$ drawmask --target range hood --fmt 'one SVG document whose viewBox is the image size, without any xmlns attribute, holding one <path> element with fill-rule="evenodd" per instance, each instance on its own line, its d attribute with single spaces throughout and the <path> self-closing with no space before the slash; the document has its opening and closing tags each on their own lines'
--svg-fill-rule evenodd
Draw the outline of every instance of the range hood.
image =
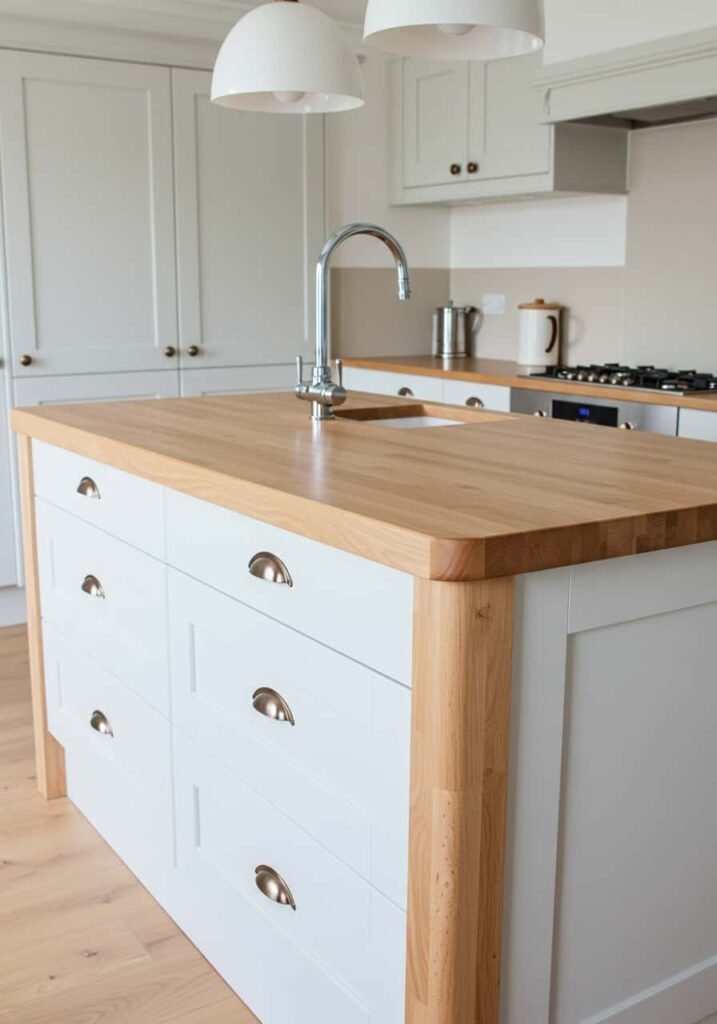
<svg viewBox="0 0 717 1024">
<path fill-rule="evenodd" d="M 717 117 L 717 27 L 611 51 L 576 60 L 544 66 L 536 83 L 543 96 L 545 120 L 551 123 L 570 121 L 584 123 L 615 125 L 636 129 L 708 119 Z"/>
</svg>

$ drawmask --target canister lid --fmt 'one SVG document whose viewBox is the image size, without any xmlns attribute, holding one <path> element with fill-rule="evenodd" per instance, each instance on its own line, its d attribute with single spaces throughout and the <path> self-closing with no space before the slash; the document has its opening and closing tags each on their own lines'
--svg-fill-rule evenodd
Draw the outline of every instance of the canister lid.
<svg viewBox="0 0 717 1024">
<path fill-rule="evenodd" d="M 536 298 L 533 302 L 520 304 L 518 308 L 522 310 L 547 310 L 560 311 L 562 307 L 559 303 L 546 303 L 543 298 Z"/>
</svg>

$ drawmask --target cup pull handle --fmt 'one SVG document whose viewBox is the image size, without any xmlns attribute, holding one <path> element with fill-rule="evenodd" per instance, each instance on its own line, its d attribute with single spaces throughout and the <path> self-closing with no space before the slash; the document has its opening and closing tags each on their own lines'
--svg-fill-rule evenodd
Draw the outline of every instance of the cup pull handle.
<svg viewBox="0 0 717 1024">
<path fill-rule="evenodd" d="M 96 732 L 109 737 L 115 737 L 110 723 L 105 714 L 99 710 L 95 710 L 92 715 L 90 721 L 90 725 Z"/>
<path fill-rule="evenodd" d="M 287 722 L 292 726 L 296 725 L 294 716 L 287 702 L 277 691 L 267 687 L 256 689 L 252 698 L 252 706 L 256 712 L 277 722 Z"/>
<path fill-rule="evenodd" d="M 484 408 L 485 406 L 483 400 L 476 396 L 472 396 L 474 397 L 469 397 L 466 401 L 466 406 L 473 408 Z"/>
<path fill-rule="evenodd" d="M 401 387 L 398 391 L 398 396 L 403 397 L 414 397 L 414 392 L 408 387 Z"/>
<path fill-rule="evenodd" d="M 105 599 L 105 592 L 99 580 L 93 575 L 87 575 L 84 579 L 81 585 L 81 590 L 89 596 L 100 599 Z"/>
<path fill-rule="evenodd" d="M 276 556 L 268 552 L 259 552 L 253 556 L 249 563 L 249 572 L 254 577 L 270 583 L 281 584 L 293 587 L 293 581 L 285 564 Z"/>
<path fill-rule="evenodd" d="M 282 877 L 272 868 L 266 865 L 259 865 L 255 870 L 255 883 L 260 892 L 268 899 L 282 906 L 290 907 L 295 911 L 297 907 L 289 887 Z"/>
<path fill-rule="evenodd" d="M 85 475 L 80 482 L 77 488 L 77 493 L 80 495 L 90 499 L 99 500 L 101 496 L 97 485 L 93 479 Z"/>
</svg>

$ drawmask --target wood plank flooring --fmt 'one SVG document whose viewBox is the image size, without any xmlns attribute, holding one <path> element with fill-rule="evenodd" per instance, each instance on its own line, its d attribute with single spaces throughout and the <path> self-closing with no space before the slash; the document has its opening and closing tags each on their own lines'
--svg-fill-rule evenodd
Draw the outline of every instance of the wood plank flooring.
<svg viewBox="0 0 717 1024">
<path fill-rule="evenodd" d="M 68 800 L 46 803 L 37 792 L 34 771 L 27 642 L 25 628 L 0 629 L 0 1024 L 259 1024 L 252 1015 Z"/>
</svg>

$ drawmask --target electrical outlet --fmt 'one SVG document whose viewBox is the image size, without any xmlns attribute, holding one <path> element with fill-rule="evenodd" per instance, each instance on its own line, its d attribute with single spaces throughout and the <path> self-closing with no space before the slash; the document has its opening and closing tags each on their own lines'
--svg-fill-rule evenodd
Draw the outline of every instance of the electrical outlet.
<svg viewBox="0 0 717 1024">
<path fill-rule="evenodd" d="M 482 298 L 481 309 L 484 316 L 503 316 L 506 312 L 506 298 L 504 294 L 484 294 Z"/>
</svg>

